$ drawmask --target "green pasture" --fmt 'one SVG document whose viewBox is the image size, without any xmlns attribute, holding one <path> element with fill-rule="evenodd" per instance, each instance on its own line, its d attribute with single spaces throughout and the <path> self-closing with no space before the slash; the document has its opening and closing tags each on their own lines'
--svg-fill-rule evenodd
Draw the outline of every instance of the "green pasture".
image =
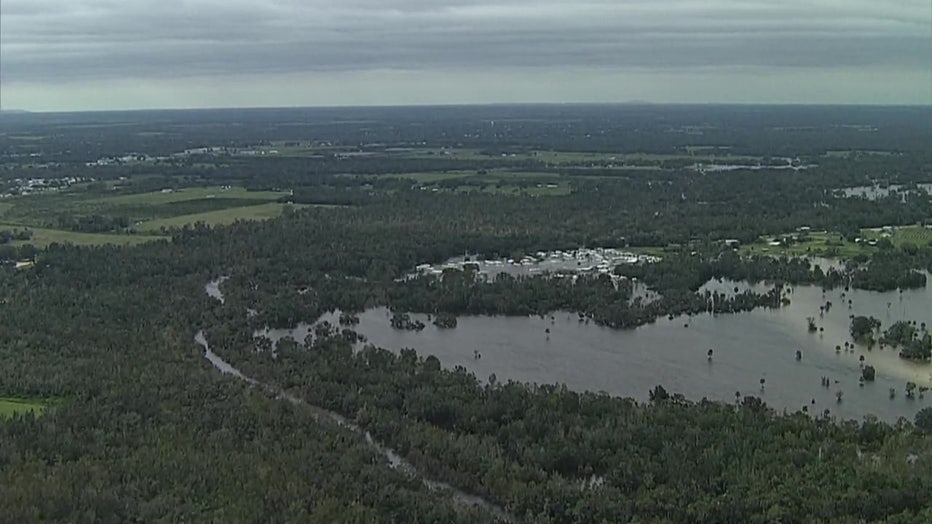
<svg viewBox="0 0 932 524">
<path fill-rule="evenodd" d="M 46 247 L 53 243 L 81 245 L 133 245 L 160 240 L 168 238 L 163 236 L 108 233 L 87 233 L 64 230 L 8 224 L 0 224 L 0 229 L 7 230 L 18 230 L 27 229 L 32 232 L 31 240 L 13 240 L 10 245 L 18 246 L 30 244 L 40 248 Z"/>
<path fill-rule="evenodd" d="M 41 416 L 49 406 L 44 402 L 35 400 L 9 397 L 0 397 L 0 419 L 8 419 L 17 414 L 23 414 L 31 412 L 37 416 Z"/>
<path fill-rule="evenodd" d="M 196 187 L 177 189 L 169 191 L 157 191 L 144 193 L 101 197 L 90 201 L 114 206 L 125 205 L 151 206 L 177 202 L 215 198 L 232 199 L 276 200 L 290 193 L 279 191 L 250 191 L 241 187 L 233 187 L 229 189 L 225 189 L 219 186 L 212 186 L 208 187 Z"/>
<path fill-rule="evenodd" d="M 152 232 L 175 227 L 181 227 L 198 223 L 202 223 L 213 226 L 230 224 L 240 220 L 266 220 L 278 217 L 288 208 L 298 209 L 305 206 L 298 204 L 289 204 L 270 202 L 270 203 L 225 209 L 207 212 L 146 221 L 136 226 L 137 230 L 144 232 Z"/>
</svg>

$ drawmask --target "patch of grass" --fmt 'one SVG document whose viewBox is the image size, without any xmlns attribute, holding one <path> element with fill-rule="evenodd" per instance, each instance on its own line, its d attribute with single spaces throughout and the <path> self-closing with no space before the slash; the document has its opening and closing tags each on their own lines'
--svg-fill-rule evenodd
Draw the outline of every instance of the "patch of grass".
<svg viewBox="0 0 932 524">
<path fill-rule="evenodd" d="M 699 153 L 710 153 L 722 152 L 727 155 L 729 150 L 731 150 L 731 146 L 703 145 L 694 145 L 690 146 L 685 146 L 686 154 L 693 155 Z"/>
<path fill-rule="evenodd" d="M 896 153 L 890 151 L 876 150 L 828 150 L 824 156 L 828 158 L 847 158 L 861 156 L 892 156 Z"/>
<path fill-rule="evenodd" d="M 718 154 L 710 147 L 704 148 L 694 148 L 684 153 L 661 154 L 649 153 L 610 153 L 555 151 L 528 151 L 500 154 L 486 154 L 476 149 L 416 150 L 406 156 L 416 158 L 444 158 L 462 160 L 536 161 L 548 164 L 567 167 L 575 166 L 618 164 L 633 162 L 654 163 L 679 160 L 693 162 L 745 162 L 749 163 L 760 161 L 760 157 L 724 153 Z"/>
<path fill-rule="evenodd" d="M 569 187 L 564 185 L 556 185 L 556 188 L 551 185 L 543 185 L 539 187 L 530 187 L 522 190 L 523 193 L 533 196 L 565 196 L 571 194 L 573 190 Z"/>
<path fill-rule="evenodd" d="M 910 243 L 920 247 L 932 244 L 932 228 L 920 226 L 902 226 L 892 228 L 893 231 L 889 238 L 895 247 L 900 247 L 905 244 Z M 865 230 L 863 233 L 864 238 L 871 239 L 879 239 L 883 237 L 883 231 L 873 230 Z"/>
<path fill-rule="evenodd" d="M 570 194 L 572 190 L 569 186 L 563 185 L 555 185 L 555 187 L 550 187 L 546 185 L 524 187 L 510 184 L 487 184 L 482 186 L 468 185 L 458 186 L 454 191 L 459 193 L 480 192 L 505 195 L 522 196 L 565 196 Z"/>
<path fill-rule="evenodd" d="M 32 233 L 32 238 L 28 240 L 13 240 L 10 245 L 19 246 L 30 244 L 40 248 L 46 247 L 53 243 L 68 243 L 76 245 L 133 245 L 165 239 L 169 237 L 150 235 L 144 235 L 93 233 L 86 233 L 55 229 L 28 227 L 14 225 L 0 224 L 0 229 L 29 229 Z"/>
<path fill-rule="evenodd" d="M 268 200 L 258 199 L 234 198 L 208 198 L 206 199 L 186 200 L 148 206 L 115 206 L 107 209 L 108 214 L 119 216 L 138 217 L 136 221 L 142 221 L 169 218 L 179 216 L 203 213 L 225 209 L 243 207 L 268 203 Z"/>
<path fill-rule="evenodd" d="M 287 207 L 297 209 L 305 206 L 299 204 L 267 203 L 257 205 L 232 208 L 147 221 L 135 226 L 138 231 L 159 231 L 163 228 L 169 229 L 175 227 L 182 227 L 186 225 L 192 225 L 199 222 L 212 226 L 230 224 L 240 220 L 265 220 L 275 218 L 281 215 Z"/>
<path fill-rule="evenodd" d="M 1 202 L 0 213 L 3 223 L 51 229 L 72 229 L 72 224 L 85 218 L 99 216 L 126 220 L 131 224 L 145 221 L 266 203 L 280 198 L 290 193 L 277 191 L 248 191 L 240 186 L 224 190 L 219 186 L 186 188 L 164 193 L 160 191 L 130 194 L 99 190 L 49 192 L 15 197 Z"/>
<path fill-rule="evenodd" d="M 668 254 L 667 248 L 660 246 L 641 246 L 637 247 L 627 247 L 623 249 L 636 254 L 647 255 L 662 257 Z"/>
<path fill-rule="evenodd" d="M 745 254 L 764 254 L 794 256 L 819 256 L 835 258 L 849 259 L 859 255 L 869 255 L 877 251 L 877 247 L 864 243 L 858 244 L 844 239 L 840 234 L 831 232 L 811 232 L 805 241 L 791 243 L 787 246 L 770 246 L 768 241 L 772 238 L 792 237 L 796 234 L 776 235 L 747 246 L 742 246 L 741 252 Z M 932 241 L 932 229 L 919 226 L 892 227 L 893 232 L 889 237 L 893 245 L 898 248 L 905 244 L 910 243 L 920 247 L 930 245 Z M 884 239 L 884 232 L 879 230 L 864 229 L 860 235 L 866 241 Z"/>
<path fill-rule="evenodd" d="M 0 397 L 0 420 L 12 418 L 16 414 L 23 414 L 31 412 L 37 416 L 41 416 L 49 406 L 44 402 L 31 399 L 16 398 L 10 397 Z"/>
<path fill-rule="evenodd" d="M 506 169 L 495 169 L 480 173 L 473 171 L 422 172 L 410 173 L 398 175 L 390 175 L 394 177 L 411 179 L 424 184 L 441 181 L 466 178 L 483 181 L 493 184 L 500 181 L 507 181 L 517 178 L 529 180 L 546 179 L 553 179 L 562 177 L 559 173 L 536 172 L 526 171 L 514 171 Z"/>
<path fill-rule="evenodd" d="M 467 177 L 478 176 L 475 171 L 449 171 L 447 172 L 425 172 L 409 173 L 397 175 L 392 175 L 398 178 L 404 178 L 413 180 L 420 183 L 429 183 L 443 180 L 447 180 Z"/>
<path fill-rule="evenodd" d="M 560 178 L 564 175 L 554 172 L 539 172 L 529 171 L 507 170 L 497 170 L 489 174 L 503 175 L 503 178 L 508 177 L 515 177 L 525 179 L 530 179 L 534 180 L 539 179 L 549 179 Z"/>
<path fill-rule="evenodd" d="M 915 227 L 911 228 L 904 228 L 898 229 L 893 238 L 895 246 L 898 242 L 900 245 L 905 242 L 910 242 L 920 246 L 932 244 L 932 228 L 924 227 Z"/>
<path fill-rule="evenodd" d="M 276 191 L 249 191 L 241 187 L 235 187 L 225 190 L 218 186 L 196 187 L 179 189 L 168 192 L 159 191 L 144 193 L 112 196 L 93 199 L 92 202 L 115 205 L 151 206 L 193 200 L 198 200 L 214 198 L 221 199 L 234 199 L 275 200 L 289 194 L 288 192 Z"/>
<path fill-rule="evenodd" d="M 759 242 L 741 247 L 741 253 L 746 254 L 761 254 L 793 256 L 817 256 L 835 258 L 852 258 L 861 254 L 871 254 L 876 248 L 870 246 L 847 241 L 839 233 L 821 232 L 813 232 L 808 234 L 808 239 L 804 241 L 791 243 L 787 246 L 770 246 L 769 242 L 771 238 L 791 237 L 796 234 L 775 235 Z"/>
</svg>

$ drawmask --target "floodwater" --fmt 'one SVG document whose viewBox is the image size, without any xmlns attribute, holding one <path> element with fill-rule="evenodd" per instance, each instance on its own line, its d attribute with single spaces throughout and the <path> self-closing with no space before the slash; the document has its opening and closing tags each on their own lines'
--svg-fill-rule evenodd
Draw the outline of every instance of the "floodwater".
<svg viewBox="0 0 932 524">
<path fill-rule="evenodd" d="M 423 355 L 436 355 L 446 367 L 463 366 L 484 381 L 494 374 L 498 381 L 513 380 L 536 383 L 563 383 L 575 390 L 601 391 L 647 401 L 649 390 L 659 384 L 692 400 L 711 399 L 734 403 L 736 393 L 759 396 L 775 409 L 793 412 L 806 406 L 812 415 L 828 409 L 833 417 L 859 419 L 868 414 L 891 422 L 902 416 L 911 420 L 919 409 L 932 405 L 932 391 L 923 399 L 907 399 L 904 394 L 906 381 L 932 387 L 932 364 L 911 362 L 900 358 L 897 350 L 854 346 L 848 334 L 852 315 L 872 316 L 880 320 L 884 330 L 897 320 L 912 320 L 932 326 L 932 288 L 883 293 L 837 289 L 825 292 L 815 286 L 796 286 L 787 293 L 792 303 L 780 309 L 759 309 L 744 313 L 660 319 L 654 324 L 631 330 L 617 330 L 579 322 L 576 314 L 562 312 L 546 317 L 461 316 L 455 329 L 438 329 L 423 315 L 411 315 L 428 325 L 422 332 L 396 330 L 390 326 L 388 309 L 378 308 L 363 312 L 354 330 L 366 336 L 370 343 L 395 351 L 410 346 Z M 259 333 L 275 340 L 287 334 L 302 342 L 310 329 L 303 324 L 294 330 L 270 330 Z M 876 380 L 860 386 L 861 356 L 876 369 Z M 725 292 L 747 284 L 710 282 L 705 288 Z M 809 334 L 807 317 L 813 317 L 824 331 Z M 833 306 L 821 317 L 820 307 L 830 300 Z M 322 317 L 336 326 L 337 313 Z M 832 385 L 822 386 L 822 377 L 828 377 Z M 796 350 L 802 351 L 802 359 L 796 361 Z M 851 343 L 853 350 L 845 351 L 845 342 Z M 714 351 L 710 362 L 706 356 L 709 349 Z M 889 388 L 895 389 L 895 397 L 890 399 Z M 835 396 L 839 390 L 843 396 L 840 403 Z"/>
<path fill-rule="evenodd" d="M 205 292 L 211 297 L 223 303 L 224 303 L 225 299 L 223 294 L 220 289 L 220 285 L 225 281 L 229 279 L 229 276 L 222 276 L 218 278 L 209 282 L 205 286 Z"/>
</svg>

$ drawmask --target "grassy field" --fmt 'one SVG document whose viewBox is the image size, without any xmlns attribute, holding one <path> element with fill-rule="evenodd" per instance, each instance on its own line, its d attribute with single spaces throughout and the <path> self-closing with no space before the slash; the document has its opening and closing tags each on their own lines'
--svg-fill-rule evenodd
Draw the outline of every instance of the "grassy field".
<svg viewBox="0 0 932 524">
<path fill-rule="evenodd" d="M 847 158 L 859 156 L 892 156 L 896 153 L 890 151 L 872 150 L 830 150 L 825 153 L 826 158 Z"/>
<path fill-rule="evenodd" d="M 0 419 L 10 418 L 15 414 L 22 414 L 32 412 L 38 416 L 43 414 L 47 407 L 45 403 L 34 400 L 15 398 L 6 398 L 0 397 Z"/>
<path fill-rule="evenodd" d="M 50 192 L 14 197 L 0 203 L 0 228 L 15 230 L 24 228 L 33 231 L 32 239 L 25 241 L 14 241 L 13 245 L 32 244 L 40 248 L 55 243 L 70 243 L 80 245 L 131 245 L 167 238 L 153 234 L 164 228 L 202 222 L 213 225 L 231 223 L 237 220 L 261 220 L 279 216 L 286 205 L 275 201 L 291 193 L 283 191 L 249 191 L 242 187 L 209 186 L 184 188 L 170 191 L 157 191 L 129 194 L 120 194 L 105 190 L 79 190 Z M 114 233 L 84 233 L 73 231 L 83 229 L 94 230 L 83 225 L 89 223 L 104 223 L 104 229 Z M 117 226 L 108 225 L 107 219 Z"/>
<path fill-rule="evenodd" d="M 53 243 L 68 243 L 78 245 L 133 245 L 160 240 L 168 238 L 162 236 L 148 235 L 85 233 L 63 230 L 27 227 L 32 233 L 32 237 L 29 241 L 18 240 L 12 241 L 11 245 L 18 246 L 30 244 L 40 248 L 44 248 Z M 11 230 L 24 229 L 24 226 L 0 224 L 0 229 L 7 229 Z"/>
<path fill-rule="evenodd" d="M 739 162 L 754 162 L 759 161 L 760 157 L 710 153 L 708 149 L 695 151 L 690 153 L 655 154 L 651 153 L 606 153 L 551 151 L 530 151 L 501 154 L 486 154 L 476 149 L 452 149 L 450 150 L 415 150 L 405 156 L 416 158 L 445 158 L 463 160 L 482 160 L 523 161 L 532 160 L 555 165 L 571 166 L 576 165 L 634 162 L 646 162 L 650 163 L 674 160 L 681 160 L 709 162 L 716 161 Z M 701 151 L 706 154 L 693 154 Z"/>
<path fill-rule="evenodd" d="M 130 224 L 262 204 L 277 200 L 291 193 L 278 191 L 249 191 L 241 187 L 225 189 L 219 186 L 185 188 L 167 192 L 157 191 L 129 194 L 122 194 L 106 190 L 89 191 L 76 188 L 66 191 L 41 193 L 10 198 L 0 203 L 0 221 L 6 224 L 56 230 L 81 230 L 75 225 L 82 221 L 94 221 L 101 217 L 107 217 Z"/>
<path fill-rule="evenodd" d="M 524 187 L 506 184 L 488 184 L 483 186 L 469 185 L 458 186 L 454 191 L 460 193 L 480 192 L 505 195 L 524 196 L 565 196 L 570 194 L 572 190 L 568 185 L 556 185 L 556 187 L 548 187 L 547 185 Z"/>
<path fill-rule="evenodd" d="M 654 247 L 627 247 L 623 250 L 637 254 L 657 256 L 662 257 L 668 254 L 667 248 L 659 246 Z"/>
<path fill-rule="evenodd" d="M 234 187 L 226 190 L 218 186 L 205 187 L 185 188 L 167 192 L 157 191 L 153 192 L 96 198 L 90 201 L 115 206 L 131 205 L 140 206 L 152 206 L 184 201 L 214 198 L 234 199 L 275 200 L 290 193 L 287 192 L 265 191 L 249 191 L 241 187 Z"/>
<path fill-rule="evenodd" d="M 445 180 L 478 176 L 474 171 L 449 171 L 447 172 L 424 172 L 408 173 L 397 175 L 391 175 L 397 178 L 402 178 L 414 180 L 414 181 L 425 184 Z"/>
<path fill-rule="evenodd" d="M 746 254 L 764 254 L 794 256 L 822 256 L 829 257 L 850 258 L 863 253 L 870 253 L 872 248 L 846 241 L 840 234 L 825 232 L 814 232 L 809 234 L 809 240 L 797 243 L 793 243 L 788 246 L 772 246 L 768 245 L 769 238 L 754 244 L 743 246 L 740 250 Z M 776 235 L 777 238 L 790 235 Z"/>
<path fill-rule="evenodd" d="M 768 246 L 768 239 L 762 239 L 760 242 L 742 247 L 741 251 L 746 254 L 768 254 L 792 256 L 820 256 L 842 258 L 851 258 L 860 254 L 868 255 L 874 252 L 879 248 L 864 243 L 859 244 L 845 240 L 840 234 L 829 232 L 814 232 L 809 234 L 809 239 L 803 242 L 793 243 L 788 246 Z M 916 226 L 894 227 L 889 237 L 895 247 L 899 247 L 907 243 L 911 243 L 919 246 L 932 245 L 932 229 Z M 883 231 L 864 229 L 861 236 L 866 240 L 878 240 L 884 237 Z M 777 238 L 793 235 L 776 235 Z"/>
<path fill-rule="evenodd" d="M 287 204 L 270 202 L 265 204 L 233 208 L 161 219 L 146 221 L 137 226 L 137 230 L 145 232 L 159 231 L 163 228 L 182 227 L 186 225 L 192 225 L 199 222 L 212 226 L 230 224 L 238 220 L 265 220 L 275 218 L 281 215 L 286 207 L 290 207 L 294 209 L 305 207 L 299 204 Z"/>
<path fill-rule="evenodd" d="M 919 246 L 925 246 L 932 245 L 932 228 L 918 226 L 901 227 L 893 228 L 893 233 L 890 239 L 894 246 L 899 247 L 906 243 L 910 243 Z M 880 239 L 884 232 L 875 230 L 863 230 L 864 238 L 871 239 Z"/>
</svg>

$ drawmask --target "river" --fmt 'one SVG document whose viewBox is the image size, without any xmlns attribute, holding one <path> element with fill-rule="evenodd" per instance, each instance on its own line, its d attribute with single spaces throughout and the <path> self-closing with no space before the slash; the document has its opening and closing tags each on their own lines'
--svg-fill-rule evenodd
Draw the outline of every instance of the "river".
<svg viewBox="0 0 932 524">
<path fill-rule="evenodd" d="M 481 498 L 462 491 L 446 483 L 428 478 L 413 465 L 407 461 L 392 449 L 376 441 L 369 432 L 337 413 L 309 403 L 275 386 L 260 382 L 244 374 L 212 351 L 203 331 L 198 331 L 193 338 L 197 344 L 203 347 L 205 358 L 221 373 L 231 375 L 250 384 L 270 391 L 280 398 L 292 404 L 302 406 L 310 411 L 318 422 L 331 423 L 363 436 L 369 446 L 386 458 L 390 467 L 400 471 L 409 476 L 420 479 L 431 490 L 449 493 L 454 501 L 464 507 L 483 509 L 502 521 L 511 522 L 516 520 L 500 507 Z M 229 277 L 221 277 L 206 284 L 205 293 L 224 304 L 224 295 L 219 285 Z"/>
</svg>

